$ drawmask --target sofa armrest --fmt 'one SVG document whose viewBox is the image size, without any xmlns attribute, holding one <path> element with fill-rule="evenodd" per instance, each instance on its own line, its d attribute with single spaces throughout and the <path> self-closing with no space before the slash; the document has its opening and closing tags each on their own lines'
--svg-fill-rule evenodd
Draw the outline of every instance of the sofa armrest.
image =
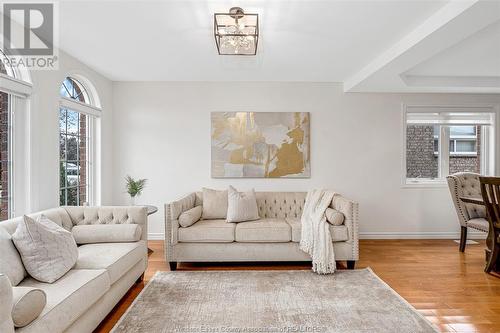
<svg viewBox="0 0 500 333">
<path fill-rule="evenodd" d="M 73 225 L 104 224 L 137 224 L 141 226 L 142 231 L 141 236 L 141 240 L 147 240 L 147 208 L 144 206 L 91 206 L 65 206 L 64 208 L 70 217 Z"/>
<path fill-rule="evenodd" d="M 332 201 L 332 208 L 343 213 L 345 217 L 344 224 L 347 226 L 349 234 L 349 240 L 346 242 L 351 242 L 353 246 L 352 247 L 354 261 L 359 259 L 359 206 L 357 202 L 348 199 L 340 195 L 335 195 Z"/>
<path fill-rule="evenodd" d="M 165 204 L 165 257 L 167 262 L 173 261 L 172 258 L 173 245 L 177 244 L 178 240 L 178 234 L 179 224 L 178 219 L 181 214 L 186 211 L 193 208 L 195 206 L 196 198 L 196 193 L 193 192 L 182 198 L 176 201 Z"/>
<path fill-rule="evenodd" d="M 12 317 L 13 293 L 11 284 L 9 279 L 6 275 L 0 274 L 0 300 L 1 298 L 0 307 L 0 332 L 4 333 L 14 333 L 14 325 Z"/>
</svg>

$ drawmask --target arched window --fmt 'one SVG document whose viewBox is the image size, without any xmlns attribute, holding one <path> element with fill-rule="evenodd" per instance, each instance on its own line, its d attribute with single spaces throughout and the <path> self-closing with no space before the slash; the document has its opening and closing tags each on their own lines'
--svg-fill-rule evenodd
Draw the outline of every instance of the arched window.
<svg viewBox="0 0 500 333">
<path fill-rule="evenodd" d="M 76 205 L 96 204 L 95 159 L 96 120 L 100 115 L 100 109 L 98 105 L 98 98 L 91 88 L 90 83 L 85 83 L 83 78 L 69 76 L 64 79 L 60 87 L 61 102 L 59 112 L 60 144 L 60 205 Z"/>
<path fill-rule="evenodd" d="M 9 59 L 1 49 L 0 51 L 0 221 L 25 213 L 25 208 L 28 206 L 26 200 L 26 161 L 25 154 L 28 143 L 28 134 L 26 128 L 27 118 L 27 98 L 31 93 L 32 88 L 27 70 L 17 67 L 12 67 Z M 15 117 L 16 122 L 12 121 Z"/>
</svg>

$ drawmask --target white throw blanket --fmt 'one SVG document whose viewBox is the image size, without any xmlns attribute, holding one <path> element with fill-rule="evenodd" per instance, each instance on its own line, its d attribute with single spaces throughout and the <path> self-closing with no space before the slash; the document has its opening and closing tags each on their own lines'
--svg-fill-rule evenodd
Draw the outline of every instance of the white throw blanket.
<svg viewBox="0 0 500 333">
<path fill-rule="evenodd" d="M 332 274 L 336 269 L 336 265 L 334 251 L 328 222 L 326 220 L 325 212 L 332 200 L 336 192 L 324 190 L 313 190 L 308 192 L 301 219 L 301 232 L 300 249 L 310 255 L 312 259 L 313 271 L 319 274 Z"/>
</svg>

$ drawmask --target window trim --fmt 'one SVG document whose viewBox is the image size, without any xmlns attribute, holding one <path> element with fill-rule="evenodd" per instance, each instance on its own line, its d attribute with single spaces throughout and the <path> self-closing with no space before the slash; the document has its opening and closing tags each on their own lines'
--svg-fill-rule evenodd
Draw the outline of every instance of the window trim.
<svg viewBox="0 0 500 333">
<path fill-rule="evenodd" d="M 402 126 L 401 167 L 401 188 L 438 188 L 447 187 L 447 183 L 446 178 L 440 178 L 432 179 L 406 178 L 406 159 L 407 135 L 407 113 L 416 112 L 411 109 L 419 109 L 418 113 L 434 113 L 439 112 L 468 113 L 491 113 L 493 117 L 492 122 L 494 127 L 481 132 L 482 148 L 485 153 L 481 155 L 481 169 L 486 168 L 484 173 L 496 173 L 499 168 L 499 154 L 495 154 L 494 147 L 499 146 L 499 137 L 497 133 L 500 128 L 499 104 L 468 104 L 446 105 L 412 104 L 402 103 L 401 122 Z M 447 174 L 449 169 L 447 163 L 442 163 L 443 159 L 439 158 L 439 174 Z M 442 133 L 440 137 L 450 141 L 449 129 L 444 126 L 441 126 Z M 450 153 L 445 151 L 449 144 L 441 144 L 442 138 L 439 143 L 439 152 L 440 156 L 447 156 L 440 154 Z M 493 141 L 493 147 L 490 145 Z M 490 136 L 490 131 L 493 131 Z"/>
<path fill-rule="evenodd" d="M 87 150 L 87 161 L 88 165 L 87 176 L 87 195 L 86 202 L 90 205 L 100 205 L 100 186 L 99 181 L 100 177 L 98 165 L 99 153 L 99 147 L 96 145 L 100 136 L 98 124 L 102 115 L 102 110 L 100 106 L 100 99 L 97 91 L 93 83 L 83 74 L 71 72 L 64 76 L 64 79 L 60 82 L 61 86 L 67 77 L 72 78 L 82 85 L 86 91 L 89 99 L 89 103 L 85 103 L 63 96 L 59 95 L 59 100 L 57 112 L 59 113 L 62 108 L 87 115 Z M 58 199 L 61 188 L 59 183 L 58 194 Z M 57 134 L 60 136 L 60 129 Z"/>
<path fill-rule="evenodd" d="M 15 67 L 9 66 L 9 62 L 4 62 L 7 73 L 0 73 L 0 90 L 10 96 L 8 110 L 10 119 L 9 163 L 9 190 L 10 204 L 8 214 L 8 218 L 19 216 L 30 211 L 32 203 L 31 170 L 31 140 L 30 123 L 31 103 L 33 88 L 30 72 L 26 67 L 22 66 Z M 4 50 L 0 49 L 0 57 L 5 58 Z"/>
<path fill-rule="evenodd" d="M 34 86 L 30 83 L 10 76 L 2 73 L 0 73 L 0 82 L 3 82 L 0 86 L 0 90 L 6 93 L 22 97 L 23 98 L 28 98 L 31 94 Z"/>
</svg>

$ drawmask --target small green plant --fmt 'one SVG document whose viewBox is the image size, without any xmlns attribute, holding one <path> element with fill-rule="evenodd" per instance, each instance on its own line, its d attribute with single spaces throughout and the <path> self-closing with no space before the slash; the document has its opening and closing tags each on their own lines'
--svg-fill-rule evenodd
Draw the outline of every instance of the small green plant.
<svg viewBox="0 0 500 333">
<path fill-rule="evenodd" d="M 127 193 L 133 198 L 141 194 L 146 185 L 147 179 L 142 179 L 134 180 L 131 176 L 127 175 L 125 178 L 126 182 Z"/>
</svg>

